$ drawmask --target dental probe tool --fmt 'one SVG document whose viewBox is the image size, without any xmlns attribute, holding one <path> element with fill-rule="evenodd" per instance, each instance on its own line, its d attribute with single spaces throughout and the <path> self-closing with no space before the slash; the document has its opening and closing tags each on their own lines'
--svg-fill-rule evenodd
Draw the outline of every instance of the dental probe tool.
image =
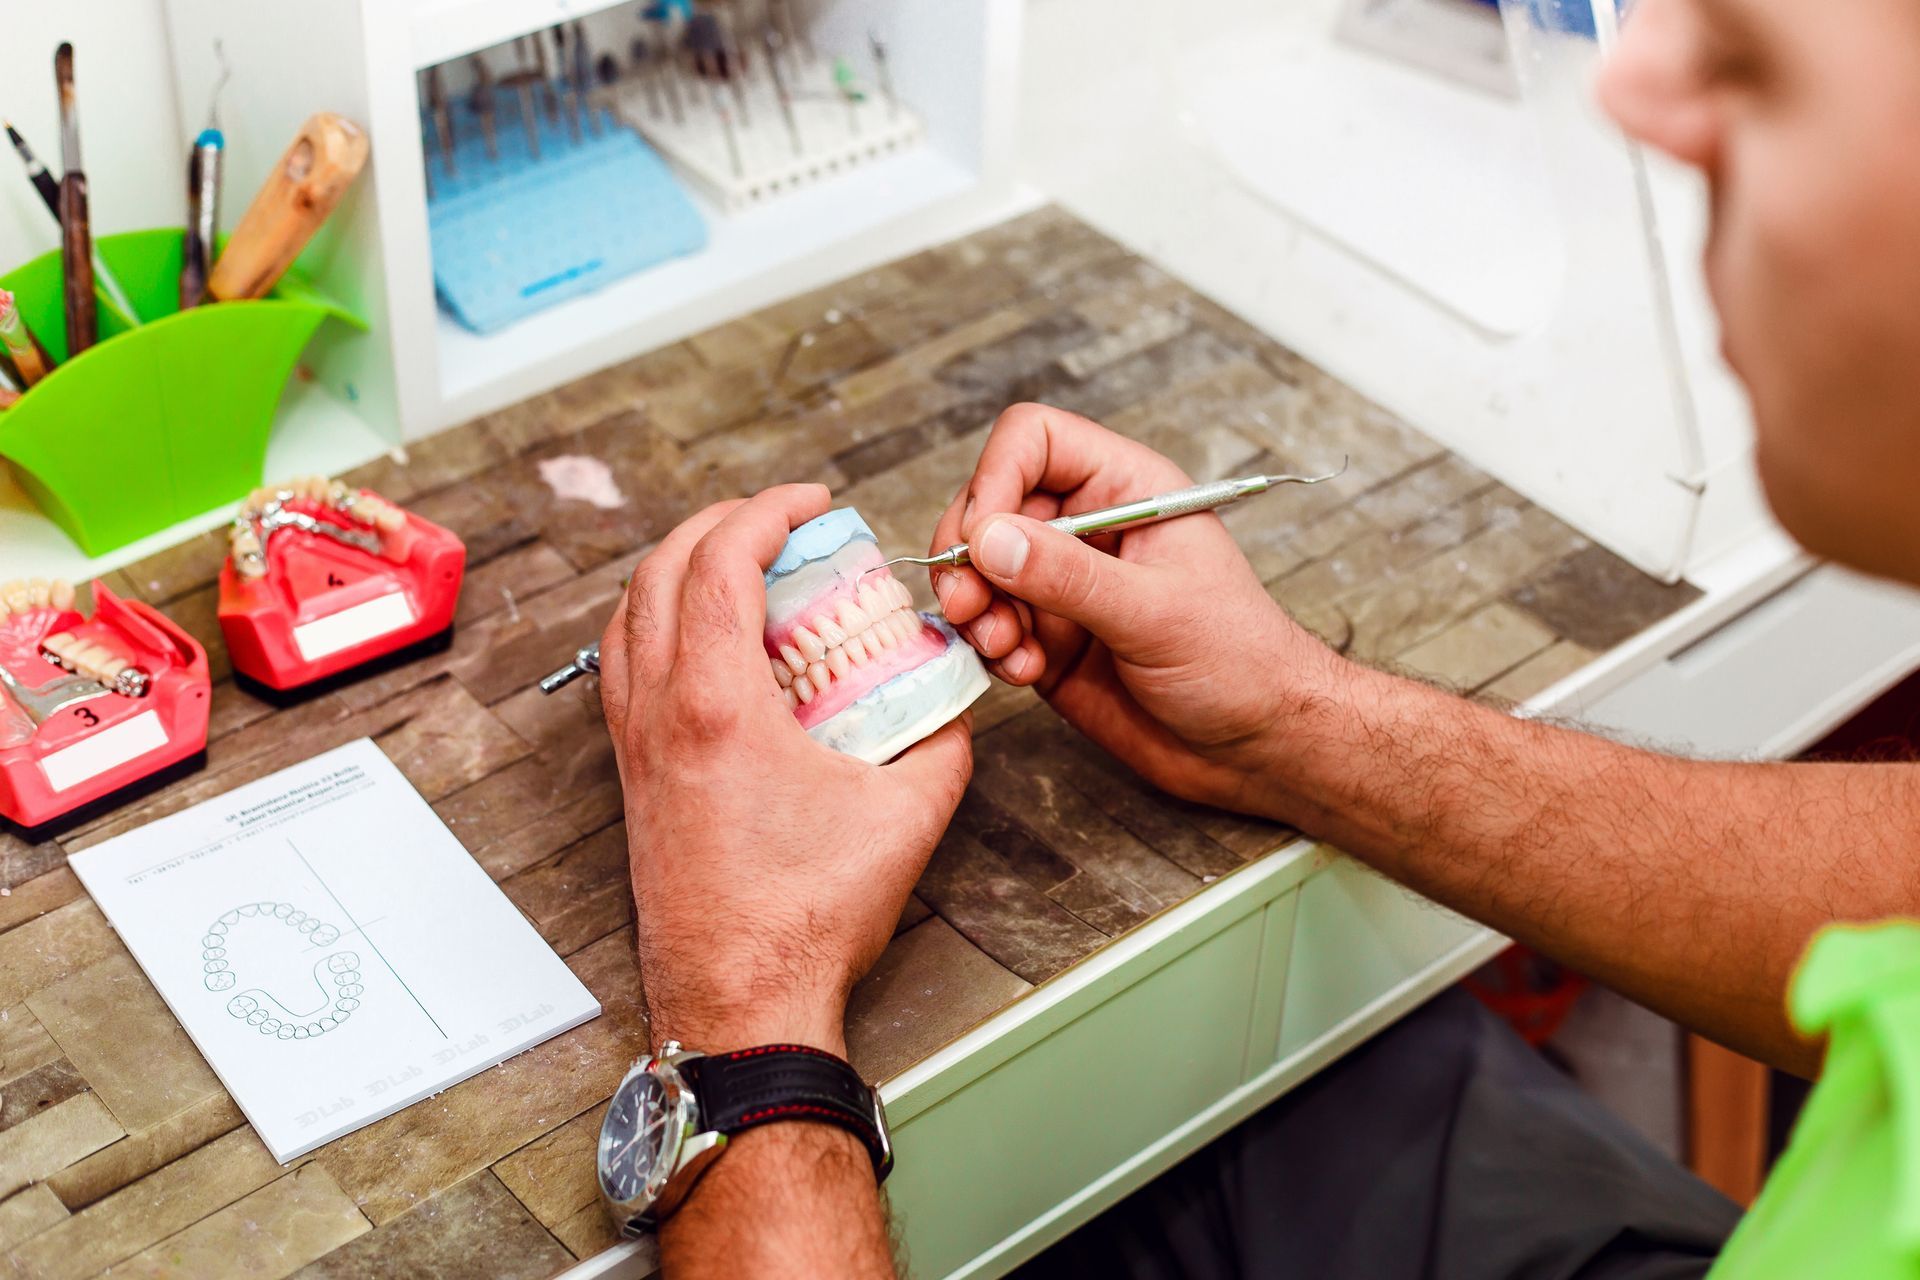
<svg viewBox="0 0 1920 1280">
<path fill-rule="evenodd" d="M 1130 503 L 1059 518 L 1047 523 L 1074 535 L 1084 537 L 1131 528 L 1182 515 L 1218 508 L 1284 484 L 1317 484 L 1345 473 L 1350 460 L 1344 457 L 1340 469 L 1318 476 L 1256 475 L 1198 485 Z M 600 649 L 597 641 L 578 650 L 572 661 L 540 680 L 539 687 L 544 694 L 552 694 L 582 676 L 600 672 Z M 966 544 L 957 544 L 932 557 L 900 557 L 865 571 L 862 577 L 897 563 L 958 566 L 968 563 Z"/>
<path fill-rule="evenodd" d="M 1340 469 L 1321 475 L 1254 475 L 1205 483 L 1140 500 L 1058 518 L 1045 523 L 1052 527 L 1082 538 L 1133 528 L 1195 512 L 1210 511 L 1286 484 L 1317 484 L 1345 473 L 1349 460 L 1344 457 Z M 902 563 L 924 566 L 960 566 L 970 564 L 968 544 L 957 543 L 929 557 L 901 556 L 865 571 L 871 573 Z"/>
</svg>

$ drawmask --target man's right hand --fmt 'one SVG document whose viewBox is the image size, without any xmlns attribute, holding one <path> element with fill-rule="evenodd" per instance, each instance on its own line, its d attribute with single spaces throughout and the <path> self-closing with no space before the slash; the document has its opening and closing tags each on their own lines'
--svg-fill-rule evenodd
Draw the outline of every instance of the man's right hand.
<svg viewBox="0 0 1920 1280">
<path fill-rule="evenodd" d="M 1196 801 L 1275 816 L 1271 765 L 1286 748 L 1288 724 L 1327 699 L 1347 665 L 1274 603 L 1217 515 L 1197 514 L 1087 541 L 1050 528 L 1043 521 L 1187 486 L 1193 482 L 1167 458 L 1080 416 L 1042 405 L 1020 404 L 999 415 L 970 482 L 938 523 L 933 548 L 969 541 L 973 568 L 933 570 L 933 587 L 944 611 L 1004 681 L 1037 687 L 1063 717 L 1162 789 Z"/>
</svg>

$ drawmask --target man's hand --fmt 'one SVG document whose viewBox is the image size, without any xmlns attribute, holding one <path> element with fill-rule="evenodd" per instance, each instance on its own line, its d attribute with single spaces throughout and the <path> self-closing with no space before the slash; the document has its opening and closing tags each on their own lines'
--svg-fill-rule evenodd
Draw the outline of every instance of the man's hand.
<svg viewBox="0 0 1920 1280">
<path fill-rule="evenodd" d="M 1758 765 L 1678 760 L 1515 717 L 1338 657 L 1284 618 L 1215 516 L 1192 515 L 1085 544 L 1038 521 L 1180 487 L 1188 478 L 1161 456 L 1069 412 L 1021 404 L 997 421 L 967 490 L 943 518 L 933 545 L 970 540 L 975 570 L 936 571 L 935 593 L 1004 680 L 1035 685 L 1064 716 L 1148 778 L 1181 796 L 1277 818 L 1333 843 L 1414 889 L 1737 1049 L 1804 1073 L 1818 1059 L 1784 1019 L 1786 980 L 1807 940 L 1821 923 L 1915 914 L 1920 898 L 1911 852 L 1920 839 L 1920 772 L 1909 765 Z"/>
<path fill-rule="evenodd" d="M 602 698 L 624 789 L 641 971 L 656 1045 L 669 1037 L 708 1052 L 779 1041 L 799 1042 L 844 1055 L 843 1020 L 847 992 L 883 950 L 910 891 L 960 798 L 972 769 L 968 722 L 957 720 L 885 767 L 874 767 L 820 746 L 799 727 L 770 673 L 762 641 L 765 618 L 764 574 L 793 528 L 827 510 L 828 492 L 819 485 L 792 485 L 707 509 L 672 531 L 639 566 L 602 638 Z"/>
<path fill-rule="evenodd" d="M 1076 414 L 1026 403 L 1006 410 L 995 424 L 970 483 L 940 520 L 932 546 L 969 541 L 973 568 L 932 571 L 941 607 L 1004 681 L 1036 687 L 1067 720 L 1161 787 L 1184 797 L 1248 811 L 1267 811 L 1272 797 L 1261 781 L 1290 712 L 1320 696 L 1342 664 L 1322 643 L 1294 624 L 1269 596 L 1217 516 L 1198 514 L 1088 541 L 1048 528 L 1043 521 L 1187 486 L 1193 482 L 1169 460 Z"/>
</svg>

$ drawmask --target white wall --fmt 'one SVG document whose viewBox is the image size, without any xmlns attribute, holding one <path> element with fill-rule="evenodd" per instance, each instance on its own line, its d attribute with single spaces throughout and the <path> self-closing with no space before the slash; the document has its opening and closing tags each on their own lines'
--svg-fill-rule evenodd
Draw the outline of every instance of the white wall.
<svg viewBox="0 0 1920 1280">
<path fill-rule="evenodd" d="M 63 39 L 73 43 L 84 162 L 89 183 L 92 227 L 96 235 L 183 222 L 188 139 L 179 135 L 180 111 L 172 83 L 161 0 L 56 0 L 47 4 L 18 0 L 5 6 L 5 30 L 0 43 L 0 113 L 12 120 L 54 174 L 60 173 L 58 114 L 52 67 L 54 50 Z M 58 246 L 57 229 L 9 148 L 0 155 L 0 271 Z M 203 120 L 210 86 L 190 92 L 189 119 Z"/>
</svg>

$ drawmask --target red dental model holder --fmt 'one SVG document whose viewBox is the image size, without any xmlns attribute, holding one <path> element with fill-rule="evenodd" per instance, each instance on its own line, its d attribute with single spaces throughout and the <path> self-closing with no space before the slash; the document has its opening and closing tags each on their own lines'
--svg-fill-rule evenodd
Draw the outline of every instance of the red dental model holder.
<svg viewBox="0 0 1920 1280">
<path fill-rule="evenodd" d="M 204 648 L 151 605 L 120 599 L 98 581 L 93 584 L 94 612 L 90 619 L 71 607 L 48 606 L 15 612 L 0 619 L 0 657 L 17 692 L 0 693 L 6 720 L 0 724 L 0 815 L 25 829 L 37 828 L 200 755 L 206 745 L 210 700 L 209 667 Z M 105 648 L 147 674 L 144 692 L 136 696 L 115 692 L 96 693 L 47 711 L 88 684 L 41 652 L 41 641 L 63 632 Z M 30 715 L 28 701 L 40 711 Z"/>
<path fill-rule="evenodd" d="M 230 554 L 220 574 L 218 616 L 235 673 L 274 692 L 299 690 L 417 645 L 424 648 L 450 629 L 464 570 L 465 547 L 453 532 L 406 511 L 401 527 L 383 532 L 355 522 L 326 503 L 295 498 L 282 505 L 305 519 L 305 527 L 276 527 L 264 539 L 265 574 L 243 577 Z M 378 552 L 363 545 L 378 540 Z"/>
</svg>

